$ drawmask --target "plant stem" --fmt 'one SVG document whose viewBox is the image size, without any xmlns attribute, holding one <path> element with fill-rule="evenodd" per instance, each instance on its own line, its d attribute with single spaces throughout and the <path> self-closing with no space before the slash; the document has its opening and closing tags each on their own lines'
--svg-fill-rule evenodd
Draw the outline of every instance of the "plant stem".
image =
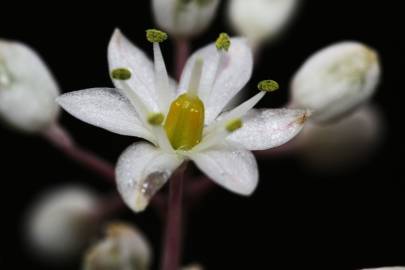
<svg viewBox="0 0 405 270">
<path fill-rule="evenodd" d="M 66 155 L 80 164 L 98 174 L 98 175 L 111 182 L 114 182 L 115 176 L 115 170 L 113 165 L 99 157 L 95 154 L 89 151 L 82 148 L 76 144 L 70 134 L 62 127 L 58 124 L 55 124 L 52 126 L 42 134 L 47 140 Z"/>
<path fill-rule="evenodd" d="M 164 241 L 162 261 L 162 270 L 179 270 L 180 260 L 181 256 L 182 234 L 182 213 L 183 191 L 183 183 L 184 173 L 187 166 L 187 161 L 180 167 L 179 167 L 169 181 L 170 186 L 169 195 L 168 212 L 164 237 Z"/>
<path fill-rule="evenodd" d="M 188 40 L 179 38 L 181 39 L 175 39 L 175 51 L 176 49 L 175 58 L 175 74 L 177 81 L 179 81 L 184 67 L 190 53 L 190 46 Z"/>
</svg>

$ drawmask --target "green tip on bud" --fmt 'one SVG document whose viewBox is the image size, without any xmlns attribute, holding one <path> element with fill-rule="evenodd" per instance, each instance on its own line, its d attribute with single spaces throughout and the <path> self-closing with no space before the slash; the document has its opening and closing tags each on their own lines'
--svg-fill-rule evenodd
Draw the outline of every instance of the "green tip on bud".
<svg viewBox="0 0 405 270">
<path fill-rule="evenodd" d="M 279 89 L 279 85 L 276 81 L 272 80 L 264 80 L 260 82 L 259 81 L 257 88 L 261 91 L 271 92 Z"/>
<path fill-rule="evenodd" d="M 153 43 L 158 42 L 156 43 L 160 43 L 166 40 L 168 37 L 167 33 L 164 32 L 156 29 L 148 29 L 150 30 L 146 30 L 146 37 L 149 42 Z"/>
<path fill-rule="evenodd" d="M 215 44 L 217 49 L 220 50 L 228 51 L 230 47 L 231 43 L 229 35 L 226 33 L 221 33 L 217 39 Z"/>
<path fill-rule="evenodd" d="M 126 68 L 117 68 L 113 70 L 112 69 L 111 75 L 113 79 L 118 80 L 127 80 L 131 78 L 131 74 L 132 75 L 130 70 Z"/>
<path fill-rule="evenodd" d="M 151 113 L 148 117 L 147 119 L 148 123 L 155 126 L 160 125 L 162 124 L 164 119 L 164 115 L 161 113 Z"/>
<path fill-rule="evenodd" d="M 233 132 L 241 128 L 242 126 L 242 120 L 238 118 L 233 120 L 232 120 L 228 122 L 226 126 L 226 130 L 231 133 L 232 132 Z"/>
</svg>

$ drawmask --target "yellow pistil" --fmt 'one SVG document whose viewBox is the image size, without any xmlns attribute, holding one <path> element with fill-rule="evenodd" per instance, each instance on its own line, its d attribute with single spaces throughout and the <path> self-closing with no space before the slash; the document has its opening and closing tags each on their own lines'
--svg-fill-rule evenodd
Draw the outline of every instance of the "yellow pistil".
<svg viewBox="0 0 405 270">
<path fill-rule="evenodd" d="M 204 104 L 197 95 L 193 95 L 186 93 L 181 95 L 175 100 L 171 104 L 164 126 L 166 133 L 173 148 L 177 150 L 189 150 L 199 143 L 201 142 L 204 123 Z"/>
</svg>

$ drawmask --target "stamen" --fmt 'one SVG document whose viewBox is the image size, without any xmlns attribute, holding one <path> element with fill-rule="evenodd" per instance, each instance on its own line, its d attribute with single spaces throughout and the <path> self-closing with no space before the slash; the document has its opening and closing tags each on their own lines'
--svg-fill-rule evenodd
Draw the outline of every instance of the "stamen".
<svg viewBox="0 0 405 270">
<path fill-rule="evenodd" d="M 229 35 L 226 33 L 221 33 L 217 39 L 215 43 L 216 46 L 218 50 L 228 51 L 230 47 L 231 43 Z"/>
<path fill-rule="evenodd" d="M 198 92 L 200 85 L 200 81 L 202 73 L 203 67 L 204 62 L 202 58 L 197 58 L 194 63 L 194 64 L 191 75 L 189 86 L 187 93 L 188 95 L 193 96 L 198 96 Z"/>
<path fill-rule="evenodd" d="M 264 80 L 259 82 L 257 88 L 261 91 L 271 92 L 279 89 L 279 85 L 276 81 L 272 80 Z"/>
<path fill-rule="evenodd" d="M 164 115 L 161 113 L 150 113 L 147 119 L 148 123 L 154 126 L 157 126 L 162 124 L 164 120 Z"/>
<path fill-rule="evenodd" d="M 155 83 L 155 91 L 159 98 L 158 98 L 160 110 L 166 114 L 168 110 L 170 103 L 174 97 L 171 94 L 170 88 L 169 77 L 167 73 L 166 67 L 162 53 L 158 42 L 154 42 L 153 45 L 154 61 Z"/>
<path fill-rule="evenodd" d="M 127 80 L 131 78 L 131 74 L 132 75 L 130 70 L 126 68 L 117 68 L 113 70 L 112 69 L 111 75 L 113 79 L 118 80 Z"/>
<path fill-rule="evenodd" d="M 230 121 L 226 124 L 226 130 L 230 133 L 231 133 L 241 128 L 242 126 L 242 120 L 239 118 L 235 119 L 234 119 Z"/>
<path fill-rule="evenodd" d="M 269 90 L 264 89 L 274 89 L 276 84 L 277 86 L 279 85 L 275 81 L 267 80 L 267 82 L 263 81 L 258 84 L 258 89 L 261 91 L 255 95 L 248 100 L 239 105 L 230 111 L 223 114 L 220 119 L 213 123 L 208 127 L 206 128 L 204 133 L 207 134 L 224 125 L 230 120 L 235 119 L 241 118 L 261 100 Z"/>
<path fill-rule="evenodd" d="M 160 43 L 166 40 L 168 37 L 167 33 L 164 32 L 156 29 L 149 29 L 147 30 L 146 31 L 146 37 L 149 42 L 153 43 L 158 42 L 156 43 Z"/>
</svg>

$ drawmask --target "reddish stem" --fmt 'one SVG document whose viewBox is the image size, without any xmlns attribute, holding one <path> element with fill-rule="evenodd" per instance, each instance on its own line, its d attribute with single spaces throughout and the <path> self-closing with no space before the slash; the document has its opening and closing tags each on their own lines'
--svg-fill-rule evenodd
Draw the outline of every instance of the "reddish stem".
<svg viewBox="0 0 405 270">
<path fill-rule="evenodd" d="M 184 67 L 190 53 L 190 48 L 189 43 L 186 39 L 182 39 L 180 38 L 175 40 L 175 51 L 176 49 L 175 56 L 175 74 L 177 81 L 179 81 Z"/>
<path fill-rule="evenodd" d="M 87 150 L 81 148 L 76 144 L 71 136 L 64 128 L 57 124 L 56 123 L 42 134 L 47 140 L 66 155 L 80 164 L 96 173 L 100 176 L 109 181 L 113 182 L 115 178 L 115 173 L 114 166 L 108 162 L 102 159 L 95 154 Z"/>
<path fill-rule="evenodd" d="M 179 167 L 169 181 L 170 185 L 169 195 L 168 212 L 165 231 L 164 237 L 165 237 L 164 241 L 162 263 L 161 270 L 178 270 L 180 265 L 182 238 L 182 213 L 183 191 L 183 183 L 184 173 L 187 166 L 186 162 L 180 167 Z"/>
</svg>

